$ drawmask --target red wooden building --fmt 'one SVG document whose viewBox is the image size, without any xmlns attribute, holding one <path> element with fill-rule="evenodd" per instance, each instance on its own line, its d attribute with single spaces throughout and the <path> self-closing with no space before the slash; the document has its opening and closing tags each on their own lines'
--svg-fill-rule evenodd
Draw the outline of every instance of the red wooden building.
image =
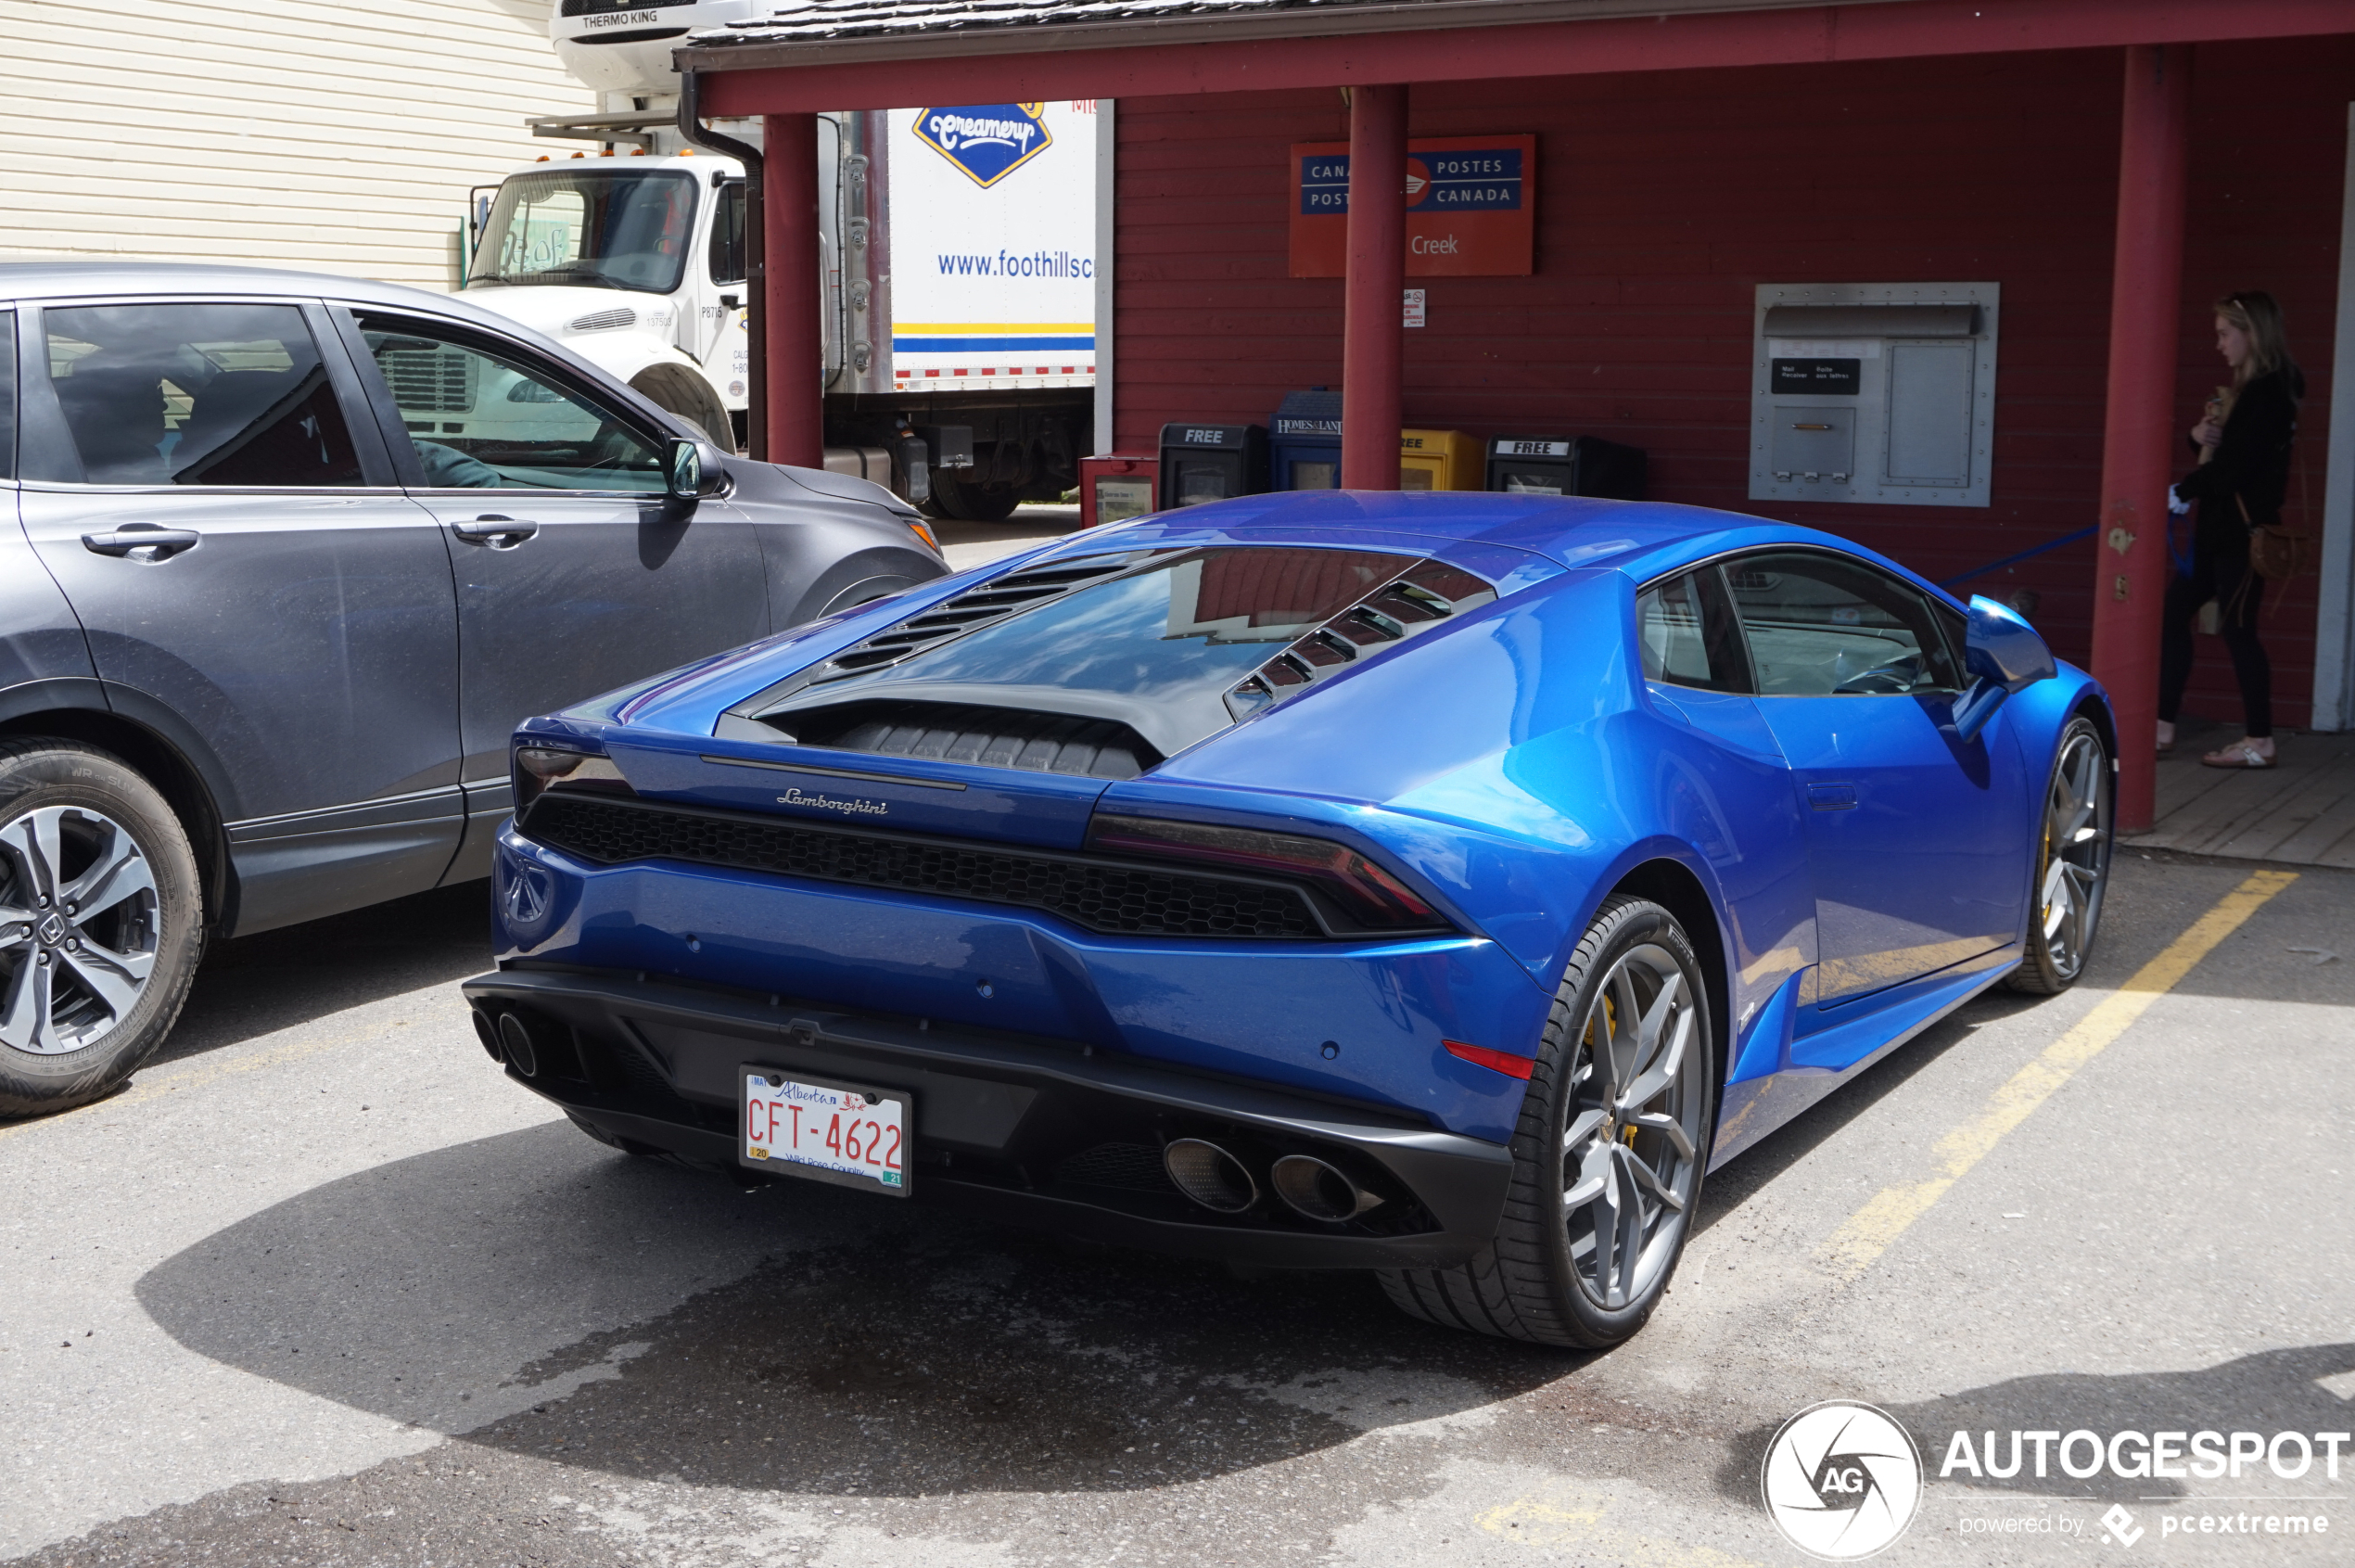
<svg viewBox="0 0 2355 1568">
<path fill-rule="evenodd" d="M 2280 724 L 2338 730 L 2355 721 L 2349 633 L 2355 520 L 2355 400 L 2334 406 L 2334 360 L 2355 350 L 2349 134 L 2355 87 L 2355 0 L 1877 0 L 1792 5 L 1726 0 L 1101 0 L 1083 6 L 1006 0 L 821 0 L 681 53 L 702 116 L 769 116 L 767 325 L 766 430 L 771 456 L 818 461 L 814 360 L 817 282 L 806 241 L 780 244 L 815 211 L 800 157 L 816 109 L 1088 97 L 1116 100 L 1107 240 L 1113 311 L 1099 325 L 1099 451 L 1150 451 L 1165 421 L 1266 422 L 1285 391 L 1329 383 L 1345 393 L 1344 483 L 1394 486 L 1398 427 L 1603 435 L 1650 453 L 1650 496 L 1776 516 L 1848 535 L 1946 580 L 2093 527 L 2094 535 L 1970 579 L 1963 590 L 2036 594 L 2034 618 L 2064 656 L 2091 663 L 2117 695 L 2128 737 L 2121 824 L 2147 822 L 2156 644 L 2166 563 L 2164 487 L 2189 460 L 2183 434 L 2221 380 L 2207 302 L 2230 288 L 2269 288 L 2282 300 L 2310 386 L 2288 504 L 2318 562 L 2266 608 Z M 1912 280 L 1997 281 L 2003 330 L 1987 506 L 1755 502 L 1750 496 L 1754 300 L 1760 284 Z M 1404 279 L 1399 192 L 1407 137 L 1534 135 L 1535 264 L 1528 275 Z M 1288 250 L 1296 143 L 1350 143 L 1348 276 L 1293 277 Z M 2189 709 L 2237 716 L 2225 660 L 2207 647 Z M 1400 289 L 1426 288 L 1426 325 L 1401 327 Z"/>
</svg>

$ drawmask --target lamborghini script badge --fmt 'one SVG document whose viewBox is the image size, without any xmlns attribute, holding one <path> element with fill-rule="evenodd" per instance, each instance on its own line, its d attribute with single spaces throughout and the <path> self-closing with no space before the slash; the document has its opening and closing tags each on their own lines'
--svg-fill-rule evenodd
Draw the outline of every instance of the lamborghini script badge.
<svg viewBox="0 0 2355 1568">
<path fill-rule="evenodd" d="M 808 794 L 796 788 L 777 797 L 779 803 L 790 806 L 810 808 L 853 815 L 886 815 L 889 809 L 888 802 L 857 798 L 839 798 L 821 794 Z"/>
</svg>

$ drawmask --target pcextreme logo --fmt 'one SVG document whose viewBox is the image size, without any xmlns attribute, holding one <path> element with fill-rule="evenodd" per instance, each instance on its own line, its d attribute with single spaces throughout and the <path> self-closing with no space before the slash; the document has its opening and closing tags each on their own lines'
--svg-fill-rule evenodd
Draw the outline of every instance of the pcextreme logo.
<svg viewBox="0 0 2355 1568">
<path fill-rule="evenodd" d="M 1911 1525 L 1922 1500 L 1924 1466 L 1911 1436 L 1890 1415 L 1867 1404 L 1835 1400 L 1813 1406 L 1788 1420 L 1770 1442 L 1762 1472 L 1762 1490 L 1766 1510 L 1785 1537 L 1807 1554 L 1829 1561 L 1852 1561 L 1870 1556 L 1895 1541 Z"/>
<path fill-rule="evenodd" d="M 1053 143 L 1043 119 L 1043 101 L 923 108 L 919 110 L 913 129 L 917 138 L 947 159 L 981 187 L 988 188 Z"/>
</svg>

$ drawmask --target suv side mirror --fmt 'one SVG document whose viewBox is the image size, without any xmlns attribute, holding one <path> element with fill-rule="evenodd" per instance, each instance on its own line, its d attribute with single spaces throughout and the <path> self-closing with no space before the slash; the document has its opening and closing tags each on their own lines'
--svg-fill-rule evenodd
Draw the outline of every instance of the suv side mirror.
<svg viewBox="0 0 2355 1568">
<path fill-rule="evenodd" d="M 704 443 L 686 438 L 672 438 L 668 444 L 665 461 L 665 491 L 670 501 L 691 508 L 704 497 L 719 492 L 726 485 L 725 470 L 712 457 Z"/>
<path fill-rule="evenodd" d="M 1965 665 L 1974 682 L 1954 704 L 1953 721 L 1958 736 L 1967 742 L 1975 737 L 2008 696 L 2057 673 L 2056 663 L 2044 641 L 2015 610 L 1994 600 L 1976 595 L 1969 601 Z"/>
</svg>

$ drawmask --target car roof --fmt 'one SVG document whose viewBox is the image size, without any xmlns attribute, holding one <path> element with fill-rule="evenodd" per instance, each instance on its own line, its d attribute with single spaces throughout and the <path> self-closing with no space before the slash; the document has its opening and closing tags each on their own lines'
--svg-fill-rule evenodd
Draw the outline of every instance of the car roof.
<svg viewBox="0 0 2355 1568">
<path fill-rule="evenodd" d="M 448 294 L 349 275 L 230 264 L 122 260 L 97 261 L 62 257 L 0 261 L 0 303 L 105 295 L 138 296 L 195 294 L 332 299 L 348 302 L 433 311 L 513 334 L 517 324 Z M 538 334 L 522 334 L 537 341 Z"/>
<path fill-rule="evenodd" d="M 1260 529 L 1298 540 L 1306 529 L 1380 530 L 1454 542 L 1503 546 L 1546 557 L 1566 567 L 1619 570 L 1641 582 L 1679 567 L 1738 550 L 1776 545 L 1829 548 L 1881 565 L 1953 601 L 1954 594 L 1900 564 L 1850 540 L 1820 530 L 1745 514 L 1683 504 L 1506 492 L 1301 491 L 1237 497 L 1153 515 L 1162 533 L 1219 530 L 1240 543 Z"/>
</svg>

